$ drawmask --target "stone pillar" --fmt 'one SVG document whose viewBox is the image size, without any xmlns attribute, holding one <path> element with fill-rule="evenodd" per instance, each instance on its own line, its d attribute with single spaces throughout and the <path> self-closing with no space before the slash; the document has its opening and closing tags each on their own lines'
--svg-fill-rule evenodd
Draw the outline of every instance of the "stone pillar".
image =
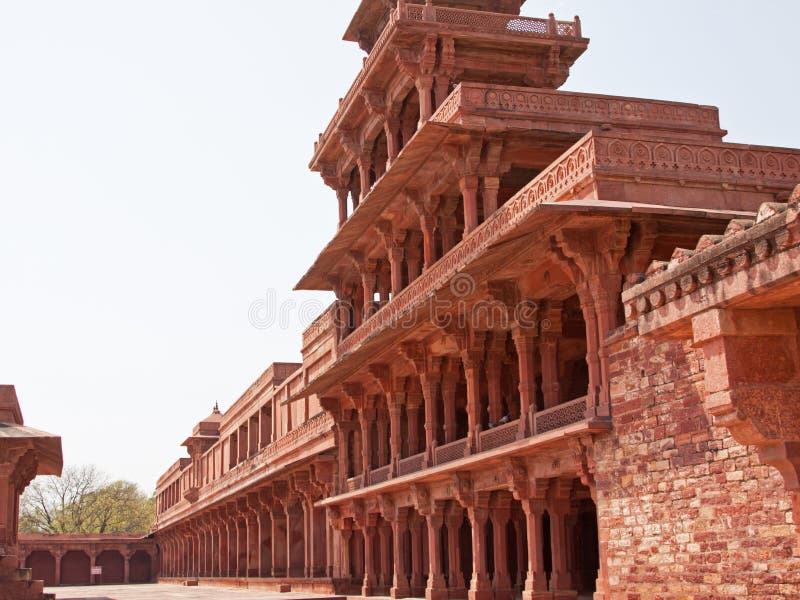
<svg viewBox="0 0 800 600">
<path fill-rule="evenodd" d="M 545 505 L 543 498 L 530 498 L 521 500 L 522 509 L 525 515 L 528 558 L 527 571 L 523 593 L 523 600 L 544 600 L 550 597 L 547 593 L 547 583 L 544 565 L 543 532 L 542 524 Z"/>
<path fill-rule="evenodd" d="M 456 441 L 457 432 L 456 413 L 456 396 L 457 386 L 460 376 L 457 359 L 448 358 L 442 378 L 441 387 L 441 391 L 443 403 L 443 410 L 444 430 L 445 444 Z"/>
<path fill-rule="evenodd" d="M 404 394 L 397 392 L 393 392 L 389 401 L 390 435 L 390 450 L 392 459 L 391 466 L 391 471 L 393 476 L 397 475 L 397 459 L 402 456 L 402 413 L 403 407 L 399 398 Z"/>
<path fill-rule="evenodd" d="M 362 585 L 362 595 L 365 596 L 371 595 L 375 592 L 377 584 L 374 546 L 376 533 L 376 520 L 375 515 L 367 515 L 363 527 L 364 549 L 364 577 Z"/>
<path fill-rule="evenodd" d="M 96 551 L 90 550 L 87 552 L 90 558 L 90 567 L 93 568 L 97 566 L 96 562 L 98 554 Z M 90 585 L 95 585 L 99 583 L 96 578 L 97 576 L 91 573 L 90 578 Z"/>
<path fill-rule="evenodd" d="M 411 594 L 415 597 L 419 597 L 424 595 L 425 583 L 423 573 L 423 548 L 422 531 L 423 521 L 419 519 L 414 519 L 413 523 L 409 523 L 411 542 L 411 567 L 410 586 Z"/>
<path fill-rule="evenodd" d="M 406 263 L 408 272 L 408 282 L 410 283 L 416 280 L 422 274 L 422 252 L 420 248 L 422 240 L 422 232 L 415 230 L 409 230 L 405 248 Z"/>
<path fill-rule="evenodd" d="M 423 237 L 423 260 L 424 270 L 429 269 L 439 258 L 436 251 L 435 239 L 436 223 L 436 218 L 430 214 L 425 214 L 420 216 L 420 225 Z"/>
<path fill-rule="evenodd" d="M 349 193 L 349 187 L 338 187 L 336 192 L 338 203 L 338 219 L 339 217 L 338 225 L 340 229 L 348 218 L 348 211 L 347 204 Z"/>
<path fill-rule="evenodd" d="M 371 430 L 374 420 L 374 409 L 370 408 L 363 408 L 358 411 L 362 442 L 361 446 L 362 452 L 362 463 L 364 478 L 364 485 L 368 485 L 369 479 L 369 474 L 373 466 L 371 463 L 372 457 L 372 439 Z"/>
<path fill-rule="evenodd" d="M 483 178 L 482 194 L 483 196 L 483 210 L 484 220 L 489 218 L 498 208 L 498 197 L 500 185 L 500 177 L 487 177 L 489 176 Z"/>
<path fill-rule="evenodd" d="M 217 520 L 218 536 L 219 540 L 218 545 L 218 552 L 216 576 L 221 577 L 226 577 L 228 572 L 228 540 L 229 538 L 226 523 L 223 516 L 219 513 L 217 513 Z"/>
<path fill-rule="evenodd" d="M 425 362 L 424 369 L 420 376 L 420 380 L 425 407 L 425 421 L 426 461 L 428 466 L 433 466 L 435 457 L 435 450 L 438 444 L 438 432 L 439 428 L 438 411 L 438 395 L 441 376 L 441 365 L 442 359 L 438 357 L 429 357 Z"/>
<path fill-rule="evenodd" d="M 249 561 L 248 550 L 248 540 L 249 528 L 248 524 L 249 516 L 247 512 L 243 512 L 238 515 L 237 522 L 237 577 L 245 579 L 248 575 L 248 565 Z"/>
<path fill-rule="evenodd" d="M 520 418 L 520 437 L 524 437 L 530 434 L 534 434 L 533 423 L 529 423 L 531 408 L 535 406 L 536 383 L 534 361 L 537 335 L 535 329 L 516 326 L 512 331 L 512 335 L 517 352 L 519 367 Z"/>
<path fill-rule="evenodd" d="M 377 410 L 378 449 L 378 456 L 379 466 L 382 467 L 390 463 L 389 434 L 389 427 L 390 423 L 387 410 L 383 408 Z"/>
<path fill-rule="evenodd" d="M 449 573 L 448 574 L 449 587 L 450 591 L 449 594 L 450 598 L 466 598 L 467 592 L 461 566 L 460 530 L 464 519 L 464 512 L 462 507 L 453 501 L 445 514 L 445 522 L 447 530 L 448 558 Z"/>
<path fill-rule="evenodd" d="M 343 529 L 341 532 L 341 542 L 342 560 L 340 576 L 348 581 L 352 581 L 353 577 L 351 570 L 350 541 L 353 532 L 349 529 Z"/>
<path fill-rule="evenodd" d="M 399 116 L 395 115 L 389 115 L 384 122 L 384 130 L 387 142 L 387 152 L 388 156 L 387 163 L 387 170 L 397 157 L 400 151 L 400 143 L 399 136 L 401 126 Z"/>
<path fill-rule="evenodd" d="M 440 76 L 435 77 L 435 96 L 436 106 L 439 107 L 445 100 L 449 96 L 451 80 L 448 75 Z"/>
<path fill-rule="evenodd" d="M 553 408 L 560 403 L 559 373 L 558 364 L 558 345 L 562 330 L 562 302 L 548 301 L 546 308 L 542 314 L 542 327 L 539 344 L 539 351 L 541 359 L 542 385 L 542 391 L 545 409 Z"/>
<path fill-rule="evenodd" d="M 488 570 L 486 539 L 486 525 L 489 517 L 488 498 L 481 494 L 467 510 L 472 530 L 473 571 L 468 594 L 468 600 L 492 600 L 492 588 Z"/>
<path fill-rule="evenodd" d="M 259 574 L 261 578 L 271 577 L 273 573 L 272 546 L 272 538 L 271 534 L 272 528 L 272 516 L 262 499 L 262 506 L 261 517 L 259 521 L 260 533 L 261 558 Z"/>
<path fill-rule="evenodd" d="M 459 181 L 460 190 L 463 198 L 464 218 L 465 230 L 463 235 L 467 235 L 477 227 L 479 223 L 478 214 L 478 177 L 474 175 L 465 175 Z"/>
<path fill-rule="evenodd" d="M 364 148 L 357 159 L 357 163 L 359 171 L 360 187 L 360 201 L 364 201 L 371 189 L 370 172 L 372 165 L 371 149 Z"/>
<path fill-rule="evenodd" d="M 508 569 L 508 553 L 507 526 L 510 516 L 510 496 L 504 497 L 508 494 L 502 494 L 496 498 L 496 502 L 491 511 L 491 517 L 493 528 L 494 562 L 494 576 L 492 582 L 495 600 L 512 600 L 514 594 Z"/>
<path fill-rule="evenodd" d="M 393 582 L 390 591 L 390 596 L 395 599 L 409 597 L 411 593 L 409 584 L 409 580 L 404 558 L 405 552 L 404 535 L 408 528 L 408 509 L 404 507 L 396 508 L 390 512 L 384 511 L 384 518 L 390 521 L 392 528 L 393 554 Z"/>
<path fill-rule="evenodd" d="M 418 76 L 415 83 L 419 94 L 420 116 L 420 120 L 418 128 L 421 128 L 430 118 L 433 114 L 433 101 L 432 94 L 433 82 L 434 76 L 422 74 Z"/>
<path fill-rule="evenodd" d="M 236 577 L 238 572 L 238 549 L 237 542 L 238 532 L 237 519 L 235 509 L 235 504 L 233 508 L 228 510 L 234 512 L 229 512 L 228 519 L 228 533 L 229 537 L 228 542 L 228 570 L 227 577 Z"/>
<path fill-rule="evenodd" d="M 380 552 L 381 562 L 380 567 L 379 580 L 381 587 L 385 588 L 389 590 L 393 584 L 393 579 L 391 553 L 391 537 L 392 533 L 391 526 L 388 522 L 383 522 L 378 530 L 380 545 Z"/>
<path fill-rule="evenodd" d="M 502 391 L 502 370 L 505 351 L 506 331 L 496 331 L 492 333 L 492 342 L 486 360 L 486 372 L 488 387 L 489 403 L 488 407 L 489 421 L 496 425 L 504 417 Z"/>
<path fill-rule="evenodd" d="M 124 565 L 123 584 L 130 584 L 130 559 L 132 554 L 130 550 L 123 552 Z"/>
<path fill-rule="evenodd" d="M 470 349 L 462 350 L 462 361 L 466 378 L 467 396 L 467 411 L 468 419 L 467 452 L 474 453 L 478 451 L 478 441 L 481 428 L 480 378 L 483 352 L 481 344 L 472 345 Z"/>
<path fill-rule="evenodd" d="M 403 269 L 404 265 L 405 249 L 401 242 L 397 243 L 393 242 L 388 251 L 391 274 L 391 288 L 393 299 L 403 288 Z"/>
<path fill-rule="evenodd" d="M 553 408 L 559 404 L 558 365 L 557 360 L 557 350 L 558 344 L 557 339 L 552 336 L 542 336 L 539 343 L 539 348 L 542 364 L 542 390 L 544 401 L 544 409 Z"/>
<path fill-rule="evenodd" d="M 577 594 L 573 589 L 573 584 L 568 562 L 568 545 L 566 537 L 566 516 L 569 511 L 570 505 L 569 497 L 572 484 L 572 479 L 557 479 L 553 485 L 553 492 L 549 506 L 552 566 L 553 570 L 550 581 L 550 588 L 554 593 L 554 598 L 574 598 Z"/>
<path fill-rule="evenodd" d="M 61 585 L 61 560 L 65 552 L 61 550 L 56 550 L 53 554 L 55 558 L 55 570 L 54 577 L 56 586 Z"/>
<path fill-rule="evenodd" d="M 448 598 L 447 584 L 444 576 L 442 562 L 441 532 L 444 521 L 444 506 L 434 503 L 426 517 L 427 521 L 429 568 L 427 586 L 425 592 L 426 600 L 444 600 Z"/>
<path fill-rule="evenodd" d="M 408 440 L 408 456 L 413 456 L 419 452 L 419 442 L 420 438 L 419 425 L 419 412 L 420 410 L 419 399 L 410 397 L 406 406 L 407 428 Z M 410 392 L 408 396 L 413 396 Z"/>
</svg>

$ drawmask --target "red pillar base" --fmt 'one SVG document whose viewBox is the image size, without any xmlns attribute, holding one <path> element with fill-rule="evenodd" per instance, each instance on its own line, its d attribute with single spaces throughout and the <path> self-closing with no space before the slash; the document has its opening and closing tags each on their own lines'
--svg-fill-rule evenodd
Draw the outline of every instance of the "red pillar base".
<svg viewBox="0 0 800 600">
<path fill-rule="evenodd" d="M 448 588 L 448 598 L 451 600 L 467 600 L 467 589 L 463 587 L 457 588 Z"/>
<path fill-rule="evenodd" d="M 425 592 L 425 596 L 426 600 L 448 600 L 449 594 L 447 588 L 438 588 L 434 589 L 430 588 L 426 588 Z"/>
<path fill-rule="evenodd" d="M 522 591 L 522 600 L 553 600 L 553 592 L 543 591 Z"/>
<path fill-rule="evenodd" d="M 411 597 L 411 593 L 410 588 L 401 586 L 395 586 L 390 589 L 390 597 L 394 599 L 399 599 Z"/>
<path fill-rule="evenodd" d="M 557 590 L 553 592 L 553 596 L 554 600 L 573 600 L 577 598 L 577 591 L 571 590 Z"/>
</svg>

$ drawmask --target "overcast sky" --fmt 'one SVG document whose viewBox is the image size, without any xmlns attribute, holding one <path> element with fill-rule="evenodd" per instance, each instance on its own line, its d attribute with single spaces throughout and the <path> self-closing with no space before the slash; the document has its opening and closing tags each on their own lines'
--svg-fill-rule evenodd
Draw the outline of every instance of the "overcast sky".
<svg viewBox="0 0 800 600">
<path fill-rule="evenodd" d="M 67 464 L 94 463 L 114 477 L 132 479 L 150 491 L 160 473 L 186 451 L 178 445 L 217 401 L 225 410 L 271 362 L 299 360 L 301 329 L 332 299 L 326 294 L 300 294 L 289 291 L 336 229 L 336 197 L 307 166 L 313 146 L 360 67 L 363 53 L 340 39 L 358 1 L 192 0 L 0 0 L 0 383 L 16 384 L 27 425 L 61 434 Z M 688 101 L 719 106 L 729 141 L 800 147 L 798 40 L 800 1 L 699 0 L 670 2 L 529 0 L 523 13 L 532 16 L 582 17 L 584 34 L 592 38 L 590 49 L 579 61 L 564 89 Z M 251 325 L 250 306 L 268 298 L 282 305 L 291 319 L 282 325 L 277 315 L 260 313 L 263 329 Z"/>
</svg>

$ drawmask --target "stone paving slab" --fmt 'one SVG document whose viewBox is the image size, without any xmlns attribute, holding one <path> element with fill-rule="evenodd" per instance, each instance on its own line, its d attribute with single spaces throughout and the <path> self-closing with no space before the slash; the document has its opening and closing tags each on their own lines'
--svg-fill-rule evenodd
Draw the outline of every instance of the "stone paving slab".
<svg viewBox="0 0 800 600">
<path fill-rule="evenodd" d="M 55 593 L 57 600 L 279 600 L 316 600 L 330 598 L 330 596 L 301 593 L 283 593 L 216 587 L 194 587 L 166 584 L 148 584 L 146 585 L 133 585 L 70 587 L 62 587 L 46 588 L 46 592 Z"/>
</svg>

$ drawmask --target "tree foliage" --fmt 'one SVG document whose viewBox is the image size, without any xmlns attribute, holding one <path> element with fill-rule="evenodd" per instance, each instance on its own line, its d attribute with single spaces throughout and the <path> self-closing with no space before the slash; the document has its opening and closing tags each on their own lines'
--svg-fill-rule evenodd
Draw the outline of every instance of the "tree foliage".
<svg viewBox="0 0 800 600">
<path fill-rule="evenodd" d="M 61 477 L 43 477 L 35 479 L 24 493 L 20 501 L 19 533 L 60 534 L 143 534 L 148 532 L 154 520 L 155 508 L 154 498 L 143 493 L 136 484 L 126 481 L 109 481 L 105 475 L 93 466 L 71 467 L 65 468 Z"/>
</svg>

